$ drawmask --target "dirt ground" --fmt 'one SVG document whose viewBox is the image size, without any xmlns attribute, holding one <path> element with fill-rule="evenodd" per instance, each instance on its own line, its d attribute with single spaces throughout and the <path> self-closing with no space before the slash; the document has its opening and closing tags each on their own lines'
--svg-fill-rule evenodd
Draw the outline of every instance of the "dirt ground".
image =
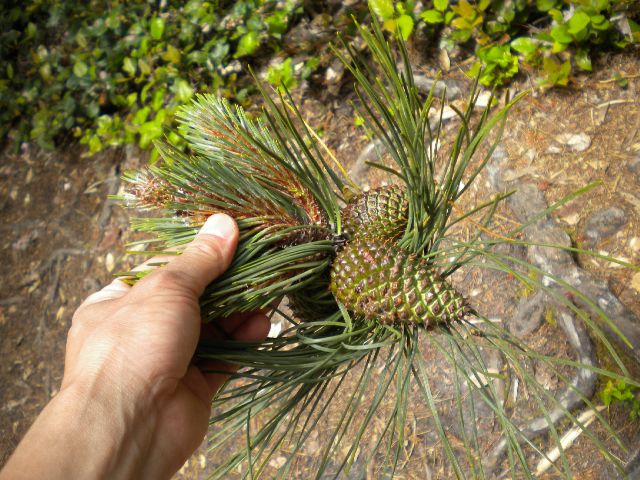
<svg viewBox="0 0 640 480">
<path fill-rule="evenodd" d="M 72 148 L 63 155 L 43 152 L 25 145 L 17 155 L 6 150 L 0 163 L 0 248 L 4 257 L 0 267 L 0 410 L 0 466 L 4 463 L 45 403 L 56 394 L 61 379 L 65 338 L 74 310 L 86 296 L 108 282 L 114 272 L 134 265 L 140 258 L 125 253 L 125 244 L 132 238 L 128 231 L 128 212 L 108 201 L 106 195 L 117 193 L 122 186 L 119 177 L 124 170 L 144 165 L 145 157 L 133 149 L 117 149 L 90 158 L 82 157 L 82 149 Z M 593 75 L 580 77 L 568 88 L 530 95 L 513 108 L 503 142 L 514 172 L 533 180 L 550 203 L 591 182 L 602 181 L 602 185 L 555 213 L 577 244 L 584 244 L 586 223 L 593 213 L 613 205 L 625 210 L 625 223 L 610 235 L 592 245 L 593 249 L 638 265 L 640 255 L 640 59 L 631 55 L 613 55 L 601 59 Z M 344 97 L 323 97 L 319 92 L 303 92 L 303 111 L 312 125 L 322 130 L 325 142 L 347 166 L 352 165 L 368 141 L 353 124 L 353 111 Z M 620 300 L 640 318 L 640 273 L 608 262 L 590 258 L 580 260 L 583 267 L 606 281 Z M 573 446 L 569 456 L 581 478 L 596 479 L 611 478 L 589 445 L 580 441 Z M 610 414 L 612 423 L 632 446 L 638 448 L 638 422 L 631 422 L 625 412 L 614 409 Z M 182 478 L 204 478 L 211 464 L 204 447 L 191 458 L 178 475 Z M 408 462 L 397 478 L 424 478 L 419 455 L 427 454 L 415 449 L 416 462 Z M 563 134 L 585 134 L 591 144 L 581 152 L 557 139 Z M 556 337 L 553 327 L 546 325 L 538 333 L 553 349 Z M 467 82 L 459 70 L 453 68 L 444 78 Z M 387 179 L 375 173 L 366 178 L 372 187 Z M 629 81 L 625 88 L 612 79 L 617 71 Z M 529 83 L 521 80 L 512 90 L 528 89 Z"/>
</svg>

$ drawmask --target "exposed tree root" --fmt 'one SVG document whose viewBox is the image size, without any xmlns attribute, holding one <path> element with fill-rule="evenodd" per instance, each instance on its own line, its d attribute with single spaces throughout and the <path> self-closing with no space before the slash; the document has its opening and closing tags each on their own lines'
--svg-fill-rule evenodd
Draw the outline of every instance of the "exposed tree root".
<svg viewBox="0 0 640 480">
<path fill-rule="evenodd" d="M 597 375 L 590 369 L 580 369 L 576 373 L 569 386 L 557 398 L 560 405 L 549 412 L 549 420 L 543 416 L 537 417 L 524 426 L 518 429 L 524 438 L 531 440 L 548 431 L 550 427 L 550 420 L 554 425 L 560 420 L 566 417 L 565 411 L 575 409 L 581 405 L 584 397 L 588 398 L 592 396 L 596 387 Z M 577 355 L 577 361 L 586 365 L 596 365 L 595 351 L 586 329 L 567 308 L 557 308 L 557 324 L 564 332 L 570 345 L 575 351 Z M 495 471 L 507 450 L 507 442 L 503 437 L 489 454 L 485 462 L 487 471 Z"/>
</svg>

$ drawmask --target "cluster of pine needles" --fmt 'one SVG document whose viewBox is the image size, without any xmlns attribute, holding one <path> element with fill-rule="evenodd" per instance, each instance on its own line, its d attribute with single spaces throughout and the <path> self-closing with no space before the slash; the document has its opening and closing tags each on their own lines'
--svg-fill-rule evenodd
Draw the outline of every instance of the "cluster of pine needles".
<svg viewBox="0 0 640 480">
<path fill-rule="evenodd" d="M 365 278 L 369 283 L 386 281 L 395 285 L 375 285 L 375 292 L 390 292 L 399 281 L 406 288 L 419 288 L 423 304 L 448 285 L 448 278 L 459 269 L 481 268 L 507 273 L 530 289 L 540 290 L 579 318 L 601 342 L 617 373 L 572 359 L 545 355 L 511 333 L 501 322 L 491 321 L 469 305 L 446 318 L 441 316 L 451 299 L 440 297 L 425 317 L 417 308 L 383 322 L 375 319 L 382 299 L 352 287 L 363 309 L 342 302 L 331 272 L 350 239 L 346 204 L 366 197 L 305 121 L 285 88 L 274 97 L 262 90 L 265 104 L 260 118 L 251 118 L 242 109 L 214 96 L 200 96 L 180 113 L 181 131 L 191 150 L 187 155 L 162 142 L 158 146 L 163 160 L 145 171 L 127 174 L 131 187 L 124 199 L 130 206 L 162 212 L 159 217 L 133 220 L 135 230 L 154 233 L 157 253 L 189 243 L 208 216 L 222 211 L 235 217 L 241 232 L 239 248 L 228 271 L 208 287 L 200 302 L 205 322 L 239 312 L 273 308 L 286 297 L 294 314 L 274 309 L 288 320 L 289 328 L 257 345 L 226 340 L 201 342 L 197 355 L 241 366 L 214 400 L 213 435 L 208 441 L 218 463 L 212 477 L 292 477 L 311 437 L 317 447 L 309 473 L 316 478 L 363 476 L 362 465 L 375 465 L 375 478 L 391 478 L 405 461 L 410 428 L 419 410 L 435 448 L 427 463 L 441 465 L 444 478 L 490 478 L 501 474 L 513 478 L 534 478 L 534 464 L 546 456 L 549 444 L 561 452 L 553 467 L 561 478 L 573 478 L 572 467 L 560 441 L 563 431 L 576 427 L 619 472 L 624 462 L 611 452 L 610 444 L 624 445 L 594 401 L 573 385 L 569 372 L 586 370 L 636 386 L 600 327 L 611 322 L 590 298 L 583 299 L 593 310 L 581 309 L 570 300 L 583 294 L 535 266 L 496 247 L 502 244 L 533 245 L 517 238 L 526 224 L 498 236 L 482 235 L 491 229 L 497 207 L 509 194 L 496 195 L 464 212 L 455 204 L 477 179 L 499 141 L 509 109 L 518 98 L 474 116 L 479 92 L 474 84 L 466 109 L 458 112 L 460 128 L 446 156 L 439 149 L 442 122 L 433 120 L 433 112 L 444 107 L 444 98 L 418 94 L 405 46 L 400 39 L 391 46 L 374 20 L 371 26 L 357 26 L 373 61 L 365 63 L 345 42 L 335 52 L 355 80 L 359 111 L 369 135 L 379 140 L 392 165 L 372 164 L 390 174 L 403 193 L 399 222 L 387 230 L 385 211 L 380 214 L 381 227 L 363 237 L 361 250 L 350 253 L 355 262 L 381 258 L 390 265 L 374 265 L 381 279 Z M 534 365 L 545 367 L 595 412 L 595 425 L 610 438 L 607 443 L 535 379 Z M 528 408 L 548 428 L 544 442 L 525 432 L 515 406 L 496 385 L 495 379 L 517 381 L 528 395 Z M 379 241 L 402 254 L 404 269 L 416 263 L 434 279 L 426 287 L 414 271 L 415 285 L 407 283 L 407 272 L 393 266 L 393 258 L 373 256 L 366 250 Z M 473 217 L 474 235 L 463 239 L 456 235 L 457 226 Z M 498 371 L 487 363 L 491 355 L 500 357 L 503 367 Z M 491 433 L 478 419 L 480 414 L 491 417 Z M 274 468 L 273 457 L 284 457 Z"/>
</svg>

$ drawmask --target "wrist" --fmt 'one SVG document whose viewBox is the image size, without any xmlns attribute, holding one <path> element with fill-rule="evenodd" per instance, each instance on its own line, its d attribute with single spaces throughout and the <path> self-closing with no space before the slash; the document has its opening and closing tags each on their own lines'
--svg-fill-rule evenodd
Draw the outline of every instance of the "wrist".
<svg viewBox="0 0 640 480">
<path fill-rule="evenodd" d="M 6 466 L 6 478 L 140 478 L 139 472 L 150 444 L 157 416 L 152 409 L 142 412 L 144 406 L 132 401 L 129 393 L 112 389 L 99 382 L 74 382 L 64 386 L 41 413 Z M 38 458 L 38 462 L 32 462 L 33 457 Z"/>
</svg>

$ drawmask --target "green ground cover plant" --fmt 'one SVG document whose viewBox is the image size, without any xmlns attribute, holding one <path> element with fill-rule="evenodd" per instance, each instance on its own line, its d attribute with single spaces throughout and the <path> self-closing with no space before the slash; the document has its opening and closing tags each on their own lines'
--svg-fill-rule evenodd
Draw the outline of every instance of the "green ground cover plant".
<svg viewBox="0 0 640 480">
<path fill-rule="evenodd" d="M 417 22 L 423 22 L 434 35 L 438 35 L 440 45 L 449 51 L 458 44 L 474 49 L 477 59 L 469 73 L 474 77 L 479 74 L 481 83 L 490 86 L 505 84 L 522 69 L 533 72 L 541 88 L 567 84 L 572 73 L 592 70 L 592 56 L 604 49 L 622 49 L 632 44 L 640 44 L 639 6 L 631 0 L 497 0 L 461 1 L 434 0 L 429 8 L 418 11 L 411 2 L 394 2 L 390 0 L 370 0 L 373 9 L 388 32 L 397 30 L 404 39 L 408 38 Z"/>
<path fill-rule="evenodd" d="M 240 0 L 231 2 L 197 0 L 154 2 L 109 0 L 111 1 L 66 2 L 59 0 L 31 0 L 2 8 L 0 25 L 0 140 L 10 134 L 17 142 L 34 141 L 48 150 L 71 137 L 87 145 L 90 154 L 107 147 L 135 143 L 144 149 L 162 135 L 165 127 L 179 106 L 190 100 L 195 91 L 217 93 L 241 102 L 248 96 L 250 83 L 241 80 L 242 64 L 259 53 L 278 51 L 282 36 L 301 9 L 299 1 Z M 173 141 L 180 141 L 174 133 Z"/>
</svg>

